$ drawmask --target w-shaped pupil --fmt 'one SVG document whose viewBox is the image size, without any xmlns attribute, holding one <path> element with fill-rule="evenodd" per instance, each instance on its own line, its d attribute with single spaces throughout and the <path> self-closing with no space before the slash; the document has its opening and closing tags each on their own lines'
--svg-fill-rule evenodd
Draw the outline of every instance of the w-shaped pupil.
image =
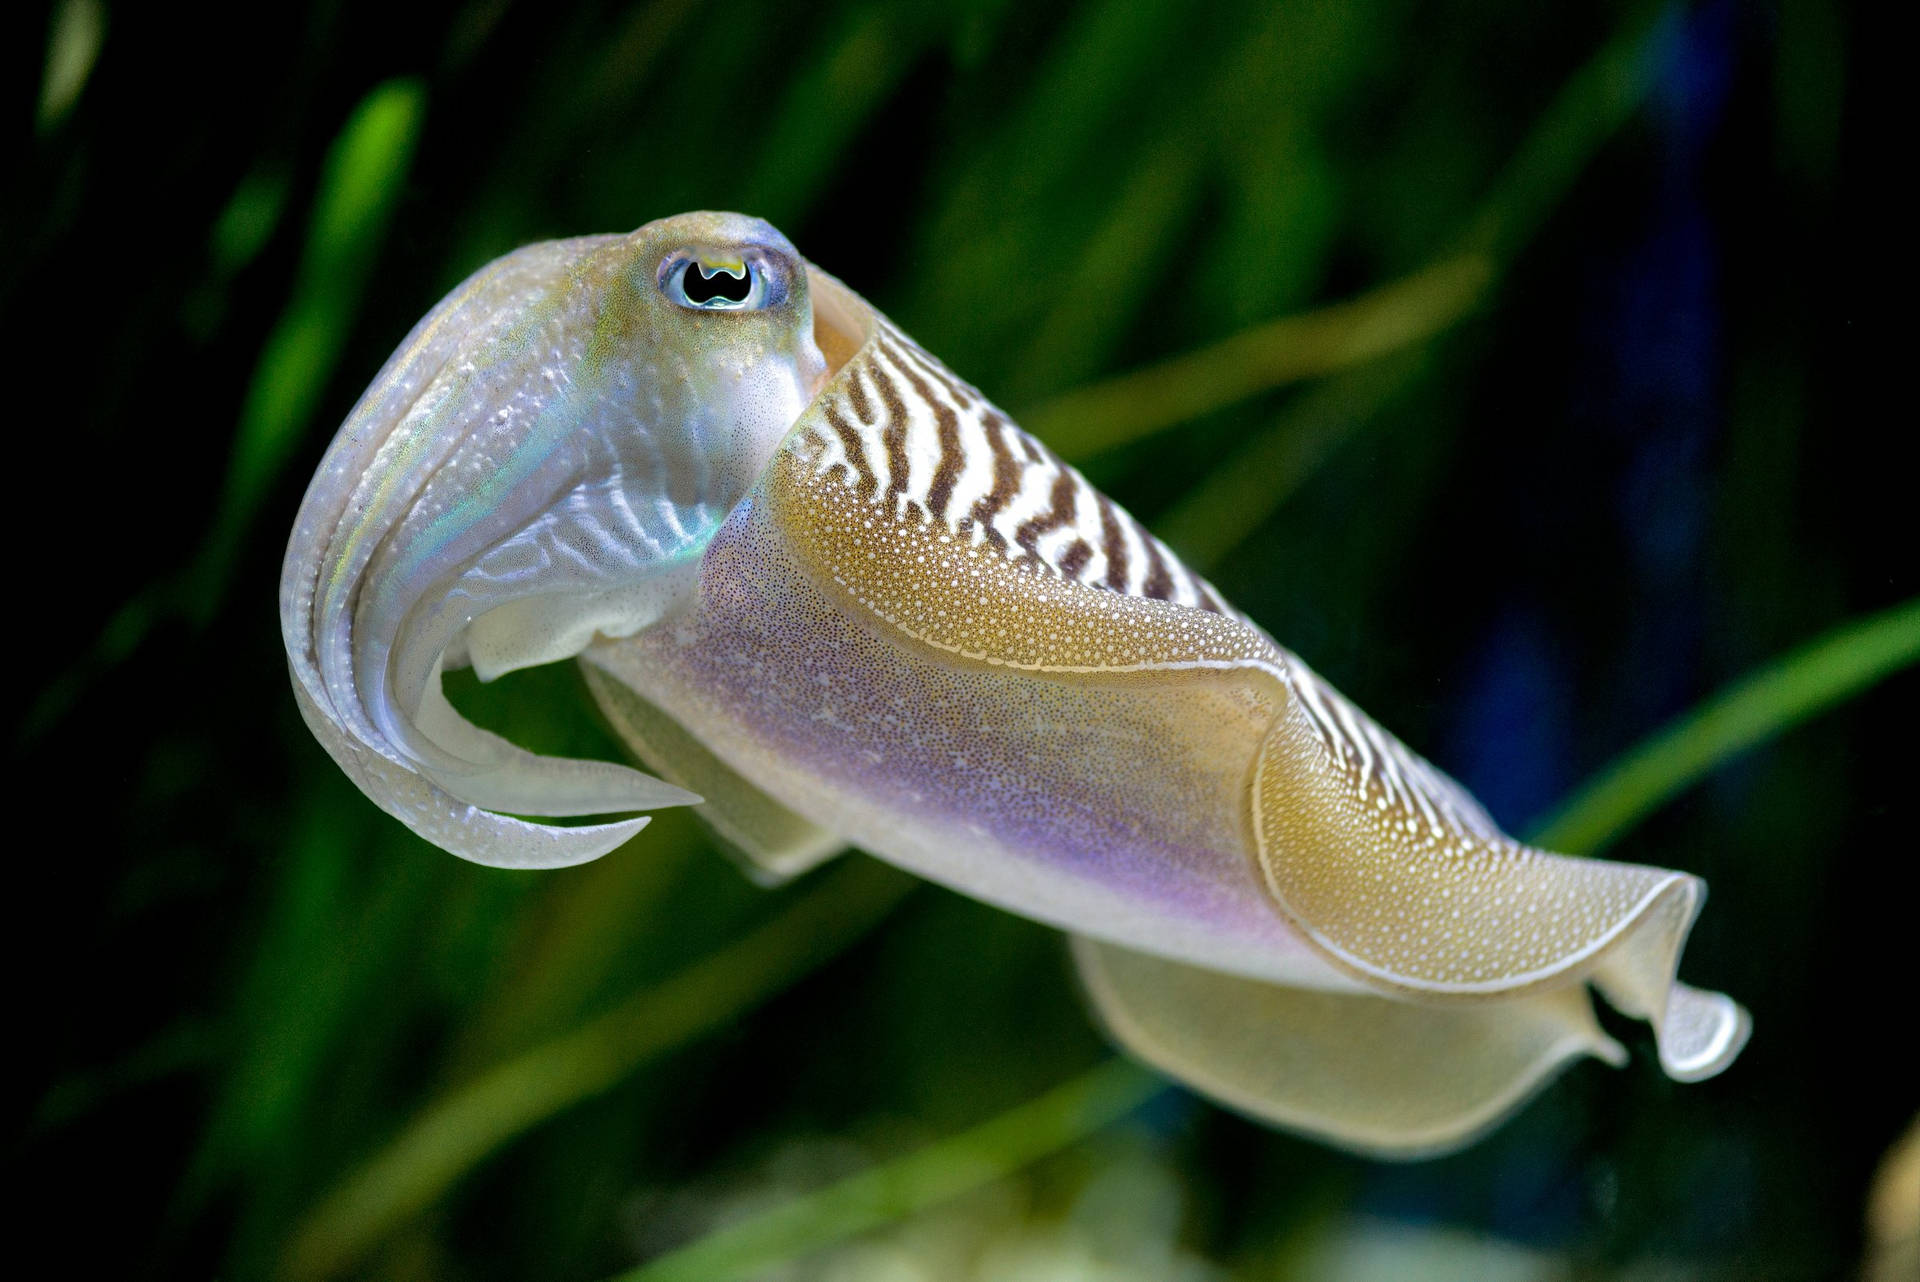
<svg viewBox="0 0 1920 1282">
<path fill-rule="evenodd" d="M 749 272 L 743 267 L 737 275 L 724 268 L 717 268 L 710 273 L 702 263 L 690 263 L 684 277 L 684 292 L 689 301 L 696 304 L 704 304 L 716 298 L 735 303 L 742 302 L 747 298 L 751 284 Z"/>
</svg>

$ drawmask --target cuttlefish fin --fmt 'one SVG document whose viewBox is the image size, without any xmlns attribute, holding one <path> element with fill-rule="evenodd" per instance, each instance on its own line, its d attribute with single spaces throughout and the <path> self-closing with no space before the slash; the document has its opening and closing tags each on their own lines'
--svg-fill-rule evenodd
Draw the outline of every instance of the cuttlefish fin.
<svg viewBox="0 0 1920 1282">
<path fill-rule="evenodd" d="M 1724 1069 L 1745 1042 L 1748 1015 L 1731 999 L 1676 983 L 1678 959 L 1705 895 L 1704 882 L 1685 873 L 1603 860 L 1572 858 L 1524 846 L 1497 830 L 1479 809 L 1461 804 L 1466 794 L 1293 659 L 1288 676 L 1295 695 L 1268 733 L 1257 760 L 1250 805 L 1258 863 L 1282 911 L 1338 964 L 1367 981 L 1424 1001 L 1470 1000 L 1591 978 L 1614 1005 L 1653 1024 L 1664 1070 L 1680 1080 L 1698 1080 Z"/>
<path fill-rule="evenodd" d="M 702 802 L 692 808 L 756 883 L 771 886 L 795 878 L 846 849 L 844 840 L 795 813 L 738 774 L 662 709 L 585 658 L 580 665 L 590 691 L 615 733 L 641 761 L 664 778 L 700 795 Z"/>
<path fill-rule="evenodd" d="M 1563 985 L 1499 1003 L 1428 1005 L 1357 992 L 1334 992 L 1276 985 L 1169 961 L 1077 935 L 1071 945 L 1081 979 L 1110 1036 L 1137 1057 L 1240 1113 L 1364 1153 L 1399 1159 L 1436 1155 L 1466 1145 L 1513 1113 L 1573 1059 L 1591 1055 L 1618 1067 L 1626 1053 L 1597 1026 L 1584 984 Z"/>
</svg>

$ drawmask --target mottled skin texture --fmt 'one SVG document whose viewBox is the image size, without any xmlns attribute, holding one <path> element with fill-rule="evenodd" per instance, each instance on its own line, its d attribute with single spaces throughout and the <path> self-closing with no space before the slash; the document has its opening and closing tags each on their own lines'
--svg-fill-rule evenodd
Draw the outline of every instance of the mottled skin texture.
<svg viewBox="0 0 1920 1282">
<path fill-rule="evenodd" d="M 1245 797 L 1249 752 L 1272 713 L 1272 700 L 1230 672 L 1208 673 L 1199 684 L 1148 671 L 1070 682 L 939 652 L 850 602 L 830 577 L 813 575 L 780 527 L 804 468 L 785 462 L 723 529 L 704 560 L 699 608 L 627 641 L 593 648 L 588 659 L 664 709 L 747 777 L 817 824 L 921 873 L 1014 910 L 1119 940 L 1158 935 L 1177 956 L 1272 977 L 1342 983 L 1276 915 L 1248 857 Z M 984 570 L 1025 577 L 1019 567 L 987 560 Z"/>
<path fill-rule="evenodd" d="M 283 621 L 303 709 L 324 743 L 374 799 L 455 854 L 523 868 L 589 859 L 630 836 L 644 820 L 557 831 L 511 815 L 597 813 L 692 802 L 767 878 L 789 875 L 850 843 L 971 895 L 1070 930 L 1089 996 L 1117 1041 L 1228 1105 L 1357 1149 L 1404 1156 L 1458 1145 L 1498 1121 L 1572 1056 L 1622 1057 L 1593 1021 L 1585 982 L 1654 1025 L 1669 1074 L 1707 1077 L 1731 1062 L 1747 1032 L 1737 1005 L 1673 981 L 1704 887 L 1686 874 L 1532 851 L 1506 837 L 1469 795 L 1362 715 L 1073 471 L 762 222 L 705 213 L 652 223 L 632 235 L 531 247 L 478 275 L 416 331 L 343 430 L 302 510 L 283 580 Z M 613 725 L 668 783 L 618 767 L 537 759 L 462 723 L 437 693 L 440 668 L 470 660 L 484 676 L 577 652 Z M 750 275 L 754 293 L 737 311 L 689 300 L 677 283 L 688 264 Z"/>
</svg>

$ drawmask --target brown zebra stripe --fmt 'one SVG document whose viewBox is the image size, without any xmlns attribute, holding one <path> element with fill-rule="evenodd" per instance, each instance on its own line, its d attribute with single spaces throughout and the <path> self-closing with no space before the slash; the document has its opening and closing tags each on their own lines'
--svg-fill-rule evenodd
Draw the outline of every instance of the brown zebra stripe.
<svg viewBox="0 0 1920 1282">
<path fill-rule="evenodd" d="M 1214 590 L 1121 508 L 918 345 L 884 323 L 823 398 L 822 414 L 832 437 L 820 440 L 811 465 L 819 475 L 843 478 L 860 498 L 888 510 L 895 519 L 924 519 L 1064 579 L 1098 589 L 1220 613 L 1230 613 Z"/>
</svg>

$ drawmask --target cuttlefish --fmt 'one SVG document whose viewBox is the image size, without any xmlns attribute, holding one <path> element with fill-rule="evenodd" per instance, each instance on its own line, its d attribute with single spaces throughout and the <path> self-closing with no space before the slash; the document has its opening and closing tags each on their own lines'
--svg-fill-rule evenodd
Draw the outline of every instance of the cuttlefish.
<svg viewBox="0 0 1920 1282">
<path fill-rule="evenodd" d="M 616 234 L 532 244 L 482 267 L 418 323 L 344 422 L 304 497 L 285 558 L 279 606 L 296 699 L 315 736 L 371 800 L 432 843 L 482 865 L 547 869 L 596 859 L 635 837 L 652 809 L 688 804 L 768 882 L 794 876 L 849 846 L 1071 935 L 1073 958 L 1097 1017 L 1120 1047 L 1238 1112 L 1366 1153 L 1409 1157 L 1459 1147 L 1502 1120 L 1573 1058 L 1626 1059 L 1595 1019 L 1588 987 L 1652 1027 L 1663 1070 L 1685 1082 L 1716 1075 L 1742 1048 L 1749 1019 L 1732 999 L 1677 982 L 1678 959 L 1705 892 L 1688 873 L 1549 853 L 1512 840 L 1465 789 L 1388 733 L 1227 601 L 1136 520 L 766 222 L 732 213 L 690 213 Z M 463 719 L 442 693 L 442 673 L 466 665 L 481 679 L 570 658 L 579 660 L 600 710 L 648 769 L 536 755 Z"/>
</svg>

